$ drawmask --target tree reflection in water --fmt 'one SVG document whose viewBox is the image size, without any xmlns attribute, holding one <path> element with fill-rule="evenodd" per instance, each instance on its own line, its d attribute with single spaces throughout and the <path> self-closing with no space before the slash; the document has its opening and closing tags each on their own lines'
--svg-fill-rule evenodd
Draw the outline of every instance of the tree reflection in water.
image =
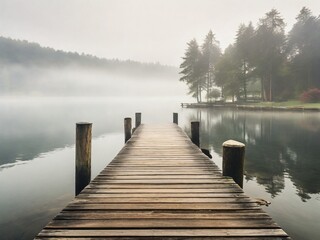
<svg viewBox="0 0 320 240">
<path fill-rule="evenodd" d="M 309 194 L 320 193 L 320 162 L 318 158 L 320 155 L 320 148 L 318 144 L 320 141 L 320 117 L 318 113 L 284 112 L 258 112 L 233 110 L 211 109 L 196 109 L 187 117 L 191 121 L 197 120 L 201 122 L 201 147 L 211 149 L 221 157 L 222 151 L 222 143 L 229 139 L 240 141 L 246 144 L 246 157 L 245 164 L 246 180 L 256 180 L 257 183 L 264 186 L 266 191 L 273 198 L 283 191 L 285 187 L 285 177 L 290 178 L 296 188 L 297 195 L 304 201 L 310 199 Z M 186 132 L 190 132 L 190 128 L 185 128 Z"/>
</svg>

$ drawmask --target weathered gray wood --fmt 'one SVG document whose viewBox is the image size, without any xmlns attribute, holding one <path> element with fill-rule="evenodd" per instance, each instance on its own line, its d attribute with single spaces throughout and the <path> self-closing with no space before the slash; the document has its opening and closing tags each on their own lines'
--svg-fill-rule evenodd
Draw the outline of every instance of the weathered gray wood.
<svg viewBox="0 0 320 240">
<path fill-rule="evenodd" d="M 177 124 L 178 126 L 178 113 L 173 113 L 173 123 Z"/>
<path fill-rule="evenodd" d="M 115 230 L 111 229 L 103 230 L 99 230 L 95 229 L 91 230 L 71 230 L 73 229 L 52 230 L 44 230 L 40 232 L 39 237 L 69 237 L 79 237 L 83 236 L 98 237 L 113 236 L 111 237 L 122 236 L 126 237 L 135 236 L 138 240 L 140 236 L 141 237 L 155 237 L 168 236 L 195 237 L 254 237 L 252 236 L 259 237 L 263 239 L 266 237 L 287 237 L 287 234 L 281 229 L 133 229 Z"/>
<path fill-rule="evenodd" d="M 124 121 L 124 125 L 125 139 L 125 143 L 131 138 L 132 132 L 132 119 L 130 118 L 125 118 Z"/>
<path fill-rule="evenodd" d="M 241 198 L 234 197 L 226 198 L 217 198 L 219 197 L 211 198 L 206 198 L 204 197 L 200 198 L 196 196 L 192 198 L 192 197 L 179 198 L 171 197 L 164 198 L 158 197 L 146 197 L 146 195 L 143 199 L 139 197 L 128 197 L 124 198 L 118 197 L 119 198 L 113 197 L 109 197 L 105 198 L 99 197 L 95 197 L 92 193 L 91 197 L 82 198 L 78 198 L 74 200 L 73 199 L 73 203 L 88 203 L 92 204 L 111 203 L 123 203 L 127 204 L 134 203 L 255 203 L 255 200 L 248 198 L 243 197 Z"/>
<path fill-rule="evenodd" d="M 237 184 L 242 188 L 243 188 L 243 180 L 244 166 L 245 146 L 244 144 L 233 140 L 229 140 L 223 143 L 223 175 L 232 177 Z"/>
<path fill-rule="evenodd" d="M 195 174 L 175 175 L 170 175 L 168 174 L 164 175 L 156 174 L 152 175 L 148 174 L 130 175 L 116 175 L 100 174 L 99 176 L 94 179 L 146 179 L 144 180 L 151 179 L 158 179 L 156 180 L 163 179 L 227 179 L 220 176 L 211 175 L 205 174 Z"/>
<path fill-rule="evenodd" d="M 200 147 L 200 122 L 196 121 L 195 122 L 191 122 L 191 139 L 194 144 L 199 147 Z"/>
<path fill-rule="evenodd" d="M 201 184 L 232 184 L 234 180 L 230 179 L 219 178 L 215 178 L 209 179 L 211 178 L 205 179 L 158 179 L 128 179 L 112 179 L 96 178 L 96 179 L 92 181 L 92 183 L 113 184 L 165 184 L 196 184 L 194 183 Z"/>
<path fill-rule="evenodd" d="M 117 193 L 112 193 L 108 194 L 108 193 L 103 194 L 93 193 L 83 193 L 77 197 L 78 199 L 99 198 L 106 198 L 110 199 L 119 198 L 153 198 L 157 199 L 168 198 L 185 198 L 180 200 L 181 202 L 185 199 L 192 198 L 196 198 L 198 199 L 205 198 L 223 199 L 230 198 L 249 198 L 242 193 L 164 193 L 160 194 L 156 193 Z"/>
<path fill-rule="evenodd" d="M 180 228 L 187 228 L 191 229 L 198 228 L 211 228 L 216 229 L 223 228 L 227 229 L 234 228 L 267 228 L 277 228 L 278 226 L 270 219 L 217 219 L 219 220 L 211 219 L 192 219 L 187 219 L 123 219 L 91 220 L 75 220 L 71 221 L 67 220 L 57 220 L 48 224 L 46 229 L 57 229 L 66 227 L 70 229 L 88 229 L 92 228 L 99 229 L 112 228 L 116 229 L 131 228 L 136 228 L 141 229 L 149 228 L 158 229 L 165 228 L 169 229 Z"/>
<path fill-rule="evenodd" d="M 257 209 L 261 208 L 255 203 L 145 203 L 141 204 L 137 203 L 128 204 L 124 203 L 112 204 L 107 203 L 99 204 L 82 203 L 80 204 L 75 203 L 71 203 L 64 209 L 67 210 L 116 210 L 156 210 L 154 211 L 161 210 L 175 211 L 182 210 L 221 210 L 242 210 Z"/>
<path fill-rule="evenodd" d="M 161 188 L 163 189 L 157 188 L 158 189 L 152 188 L 141 188 L 137 189 L 133 188 L 87 188 L 83 190 L 83 193 L 96 193 L 100 194 L 108 193 L 112 194 L 113 193 L 135 193 L 139 194 L 146 193 L 152 193 L 156 194 L 156 193 L 160 194 L 165 193 L 242 193 L 242 190 L 239 188 L 218 188 L 216 189 L 208 188 Z"/>
<path fill-rule="evenodd" d="M 75 182 L 75 194 L 77 195 L 90 183 L 91 177 L 91 148 L 92 128 L 92 124 L 90 123 L 77 123 L 76 126 L 76 147 L 75 145 L 76 153 L 76 159 Z"/>
<path fill-rule="evenodd" d="M 217 236 L 207 237 L 208 236 L 202 237 L 197 237 L 193 236 L 188 238 L 181 236 L 182 237 L 177 236 L 173 237 L 163 236 L 159 237 L 149 236 L 129 237 L 114 236 L 110 237 L 105 237 L 105 236 L 101 239 L 106 240 L 150 240 L 148 239 L 157 240 L 184 240 L 188 239 L 197 240 L 262 240 L 260 239 L 267 240 L 287 240 L 291 238 L 285 237 L 275 237 L 277 236 L 269 237 L 250 237 L 246 236 L 228 237 L 221 237 Z M 91 240 L 94 238 L 90 237 L 64 237 L 61 239 L 66 240 Z M 43 239 L 48 240 L 55 240 L 60 239 L 62 238 L 48 237 L 36 237 L 35 240 Z M 102 238 L 97 238 L 100 239 Z"/>
<path fill-rule="evenodd" d="M 224 211 L 216 212 L 211 211 L 203 212 L 184 212 L 152 211 L 121 211 L 110 210 L 106 211 L 92 211 L 88 212 L 80 211 L 64 211 L 57 215 L 54 219 L 61 220 L 69 220 L 76 219 L 80 220 L 84 219 L 88 220 L 99 219 L 101 220 L 106 219 L 168 219 L 166 220 L 173 219 L 270 219 L 272 218 L 265 213 L 261 212 L 254 211 L 256 212 L 245 211 L 223 212 Z"/>
<path fill-rule="evenodd" d="M 142 113 L 139 112 L 135 113 L 135 129 L 136 129 L 140 126 L 141 122 L 141 114 Z"/>
<path fill-rule="evenodd" d="M 223 176 L 217 166 L 204 155 L 197 146 L 193 144 L 183 131 L 175 124 L 150 126 L 140 125 L 129 141 L 109 165 L 59 214 L 39 234 L 35 239 L 120 239 L 125 240 L 158 239 L 178 240 L 187 239 L 199 240 L 218 239 L 270 239 L 288 239 L 287 235 L 261 208 L 254 199 L 247 197 L 239 186 L 229 177 Z"/>
</svg>

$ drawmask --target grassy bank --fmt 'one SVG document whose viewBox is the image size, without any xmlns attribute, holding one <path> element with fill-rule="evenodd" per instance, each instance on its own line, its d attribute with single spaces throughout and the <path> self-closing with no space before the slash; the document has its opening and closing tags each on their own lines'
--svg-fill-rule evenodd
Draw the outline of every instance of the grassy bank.
<svg viewBox="0 0 320 240">
<path fill-rule="evenodd" d="M 190 108 L 225 108 L 223 107 L 242 109 L 254 110 L 281 111 L 320 111 L 320 103 L 303 103 L 299 101 L 295 100 L 291 100 L 293 101 L 277 102 L 266 102 L 252 103 L 248 102 L 246 103 L 234 102 L 236 103 L 227 102 L 221 103 L 223 102 L 218 102 L 204 103 L 206 102 L 198 103 L 181 103 L 182 108 L 183 107 Z"/>
<path fill-rule="evenodd" d="M 286 107 L 299 108 L 303 107 L 304 108 L 320 108 L 320 103 L 303 103 L 299 101 L 295 100 L 290 100 L 292 101 L 278 102 L 265 102 L 255 103 L 245 104 L 248 105 L 266 107 Z"/>
</svg>

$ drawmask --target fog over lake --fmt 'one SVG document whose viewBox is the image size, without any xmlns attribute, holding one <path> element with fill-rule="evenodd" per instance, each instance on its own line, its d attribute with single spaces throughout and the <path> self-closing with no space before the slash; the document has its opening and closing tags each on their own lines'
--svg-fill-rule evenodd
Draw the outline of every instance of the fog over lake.
<svg viewBox="0 0 320 240">
<path fill-rule="evenodd" d="M 74 196 L 74 162 L 75 122 L 93 122 L 92 165 L 92 177 L 96 176 L 113 158 L 124 145 L 123 128 L 123 118 L 128 117 L 133 117 L 135 112 L 143 112 L 143 122 L 154 123 L 172 122 L 172 112 L 179 108 L 185 87 L 176 81 L 165 79 L 156 83 L 155 79 L 135 79 L 122 76 L 113 76 L 104 72 L 75 69 L 29 69 L 19 67 L 6 69 L 6 76 L 13 83 L 14 89 L 7 85 L 2 90 L 10 89 L 10 93 L 4 91 L 0 101 L 0 123 L 2 127 L 0 133 L 0 193 L 1 197 L 0 206 L 0 234 L 8 239 L 32 239 Z"/>
<path fill-rule="evenodd" d="M 117 98 L 128 97 L 150 97 L 155 96 L 162 97 L 185 96 L 187 89 L 185 85 L 181 82 L 177 81 L 179 77 L 177 69 L 175 74 L 171 74 L 171 78 L 157 74 L 129 74 L 124 69 L 122 73 L 111 73 L 101 70 L 86 68 L 73 67 L 51 68 L 41 68 L 33 67 L 29 68 L 19 65 L 13 65 L 0 69 L 0 75 L 1 79 L 0 86 L 0 94 L 3 96 L 45 96 L 64 96 L 68 97 L 81 96 L 106 97 L 113 97 Z"/>
<path fill-rule="evenodd" d="M 271 205 L 262 207 L 292 239 L 314 240 L 319 239 L 320 199 L 320 114 L 320 1 L 310 0 L 273 0 L 267 1 L 245 0 L 94 0 L 90 1 L 84 0 L 0 0 L 0 239 L 33 239 L 75 196 L 75 140 L 76 122 L 92 122 L 92 179 L 106 167 L 124 146 L 124 118 L 131 117 L 134 123 L 135 113 L 142 112 L 142 124 L 172 123 L 174 113 L 179 113 L 179 126 L 190 136 L 190 121 L 200 121 L 200 146 L 209 150 L 214 164 L 222 168 L 222 143 L 230 139 L 243 142 L 246 146 L 244 173 L 244 193 L 250 197 L 247 207 L 256 199 L 268 201 Z M 247 224 L 251 219 L 239 220 L 239 223 L 226 224 L 226 233 L 241 231 L 240 226 L 250 230 Z M 255 230 L 266 220 L 257 215 Z M 296 110 L 300 111 L 259 111 L 275 107 L 279 110 Z M 223 224 L 219 221 L 213 228 L 218 231 Z M 166 221 L 159 221 L 170 228 L 175 229 Z"/>
<path fill-rule="evenodd" d="M 316 158 L 320 153 L 315 141 L 310 140 L 319 137 L 320 118 L 317 113 L 281 113 L 199 109 L 181 109 L 180 104 L 180 97 L 128 97 L 124 98 L 64 97 L 2 97 L 0 104 L 1 111 L 0 124 L 5 127 L 1 128 L 0 141 L 0 199 L 0 234 L 8 239 L 30 239 L 42 229 L 74 196 L 75 123 L 83 121 L 93 122 L 92 163 L 92 177 L 96 176 L 113 158 L 124 145 L 123 117 L 134 117 L 134 112 L 142 112 L 142 122 L 148 124 L 172 122 L 172 112 L 179 112 L 179 125 L 190 135 L 190 122 L 196 120 L 201 121 L 201 145 L 210 150 L 216 164 L 221 167 L 222 143 L 228 139 L 235 139 L 246 143 L 247 147 L 245 173 L 244 191 L 253 198 L 262 198 L 271 202 L 271 206 L 263 208 L 295 239 L 315 239 L 318 235 L 317 221 L 320 211 L 313 211 L 319 206 L 320 192 L 318 171 L 320 170 L 319 162 Z"/>
</svg>

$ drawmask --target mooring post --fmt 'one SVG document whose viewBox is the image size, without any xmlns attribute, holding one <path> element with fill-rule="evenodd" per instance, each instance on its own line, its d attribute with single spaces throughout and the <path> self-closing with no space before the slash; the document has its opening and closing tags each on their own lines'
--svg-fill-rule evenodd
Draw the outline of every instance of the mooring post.
<svg viewBox="0 0 320 240">
<path fill-rule="evenodd" d="M 199 134 L 200 126 L 200 122 L 196 121 L 192 122 L 191 123 L 191 140 L 193 143 L 199 147 L 200 147 L 200 132 Z"/>
<path fill-rule="evenodd" d="M 173 123 L 178 124 L 178 113 L 173 113 Z"/>
<path fill-rule="evenodd" d="M 135 128 L 138 128 L 140 126 L 141 122 L 141 114 L 142 113 L 139 112 L 135 113 Z"/>
<path fill-rule="evenodd" d="M 228 176 L 232 177 L 237 184 L 242 188 L 243 188 L 243 182 L 244 164 L 245 148 L 245 144 L 232 140 L 228 140 L 223 143 L 223 176 Z"/>
<path fill-rule="evenodd" d="M 76 147 L 75 145 L 76 153 L 76 163 L 75 190 L 75 194 L 77 195 L 90 183 L 91 177 L 91 149 L 92 127 L 92 123 L 77 123 L 76 126 Z"/>
<path fill-rule="evenodd" d="M 125 143 L 131 138 L 132 126 L 132 119 L 130 118 L 125 118 L 124 121 L 124 125 L 125 139 Z"/>
</svg>

